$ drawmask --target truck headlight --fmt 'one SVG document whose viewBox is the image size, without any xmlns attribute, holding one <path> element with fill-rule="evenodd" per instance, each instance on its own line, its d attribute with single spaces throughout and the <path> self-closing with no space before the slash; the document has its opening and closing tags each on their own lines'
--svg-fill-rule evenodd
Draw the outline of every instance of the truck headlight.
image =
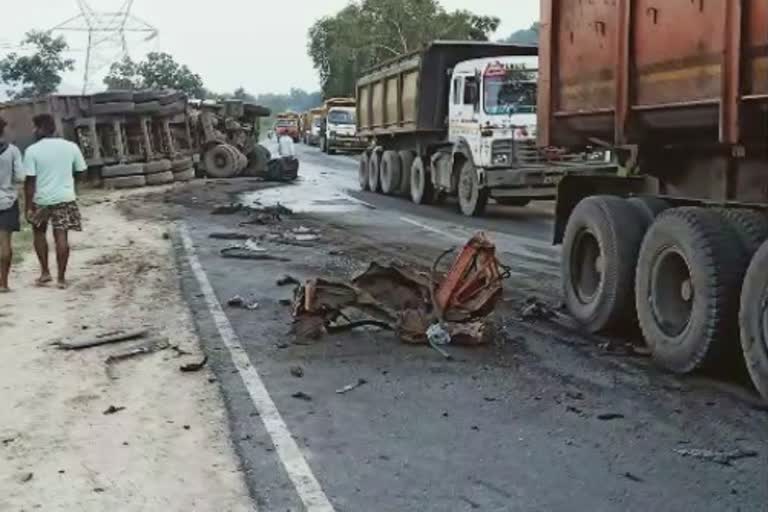
<svg viewBox="0 0 768 512">
<path fill-rule="evenodd" d="M 510 163 L 510 159 L 508 154 L 504 153 L 497 153 L 492 156 L 492 164 L 495 165 L 501 166 L 502 165 L 507 165 Z"/>
</svg>

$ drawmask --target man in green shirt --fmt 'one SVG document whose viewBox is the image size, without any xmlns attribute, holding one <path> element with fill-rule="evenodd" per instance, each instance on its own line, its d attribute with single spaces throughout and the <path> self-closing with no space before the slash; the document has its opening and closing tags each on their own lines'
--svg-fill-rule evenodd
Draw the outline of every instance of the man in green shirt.
<svg viewBox="0 0 768 512">
<path fill-rule="evenodd" d="M 37 282 L 41 287 L 53 281 L 47 260 L 49 251 L 46 236 L 48 224 L 52 225 L 57 261 L 57 286 L 63 289 L 67 287 L 66 274 L 70 251 L 68 240 L 68 231 L 82 231 L 80 211 L 77 206 L 74 173 L 81 173 L 88 169 L 81 151 L 76 144 L 55 136 L 56 129 L 54 118 L 46 113 L 34 117 L 33 121 L 38 142 L 28 147 L 25 153 L 24 166 L 26 172 L 25 193 L 28 220 L 33 227 L 35 248 L 41 267 L 41 275 Z"/>
</svg>

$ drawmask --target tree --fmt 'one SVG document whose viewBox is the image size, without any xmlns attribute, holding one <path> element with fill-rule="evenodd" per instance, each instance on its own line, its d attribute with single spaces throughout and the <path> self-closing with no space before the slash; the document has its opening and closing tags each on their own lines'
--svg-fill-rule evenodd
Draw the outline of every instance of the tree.
<svg viewBox="0 0 768 512">
<path fill-rule="evenodd" d="M 15 99 L 27 98 L 46 95 L 56 92 L 62 81 L 61 73 L 74 69 L 74 60 L 64 58 L 63 53 L 68 49 L 68 45 L 63 37 L 52 37 L 49 32 L 29 31 L 20 45 L 24 48 L 33 49 L 33 53 L 26 55 L 20 55 L 14 52 L 8 55 L 0 61 L 0 79 L 9 89 L 8 94 Z"/>
<path fill-rule="evenodd" d="M 334 16 L 319 19 L 310 29 L 308 51 L 320 75 L 323 91 L 326 97 L 353 95 L 355 83 L 364 70 L 380 62 L 421 48 L 432 41 L 441 39 L 464 40 L 485 40 L 498 28 L 499 18 L 479 16 L 465 10 L 447 12 L 437 0 L 359 0 L 350 4 Z"/>
<path fill-rule="evenodd" d="M 172 89 L 185 92 L 191 96 L 202 98 L 208 96 L 200 76 L 194 73 L 185 65 L 178 64 L 169 53 L 152 52 L 148 54 L 144 61 L 136 63 L 127 57 L 123 60 L 112 65 L 109 73 L 103 82 L 110 89 L 138 89 L 142 88 L 157 89 Z"/>
<path fill-rule="evenodd" d="M 503 41 L 505 42 L 523 45 L 529 45 L 538 46 L 539 42 L 540 26 L 540 22 L 536 22 L 528 29 L 519 30 L 513 33 L 506 39 Z"/>
</svg>

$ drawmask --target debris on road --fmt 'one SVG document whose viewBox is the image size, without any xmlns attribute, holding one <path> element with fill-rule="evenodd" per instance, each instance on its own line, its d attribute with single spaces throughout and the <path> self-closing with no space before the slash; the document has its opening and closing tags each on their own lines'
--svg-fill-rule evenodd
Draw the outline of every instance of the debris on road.
<svg viewBox="0 0 768 512">
<path fill-rule="evenodd" d="M 223 249 L 219 252 L 223 258 L 262 261 L 276 261 L 289 262 L 291 259 L 271 255 L 267 253 L 265 249 L 247 245 L 228 247 Z"/>
<path fill-rule="evenodd" d="M 730 451 L 720 451 L 704 449 L 698 449 L 678 448 L 673 451 L 684 457 L 696 458 L 727 466 L 729 466 L 736 461 L 747 458 L 753 458 L 758 456 L 758 452 L 751 450 L 743 450 L 739 449 Z"/>
<path fill-rule="evenodd" d="M 292 398 L 293 398 L 305 401 L 312 401 L 312 397 L 309 395 L 303 392 L 297 392 L 293 394 L 292 393 Z"/>
<path fill-rule="evenodd" d="M 528 298 L 521 312 L 522 319 L 528 321 L 545 320 L 549 320 L 557 316 L 557 313 L 547 304 L 535 298 Z"/>
<path fill-rule="evenodd" d="M 244 309 L 252 311 L 257 310 L 260 306 L 260 304 L 254 300 L 247 300 L 239 295 L 237 295 L 227 300 L 227 305 L 232 308 L 237 308 Z"/>
<path fill-rule="evenodd" d="M 605 413 L 603 414 L 599 414 L 597 417 L 598 420 L 605 421 L 610 421 L 618 419 L 623 419 L 626 417 L 622 414 L 616 413 Z"/>
<path fill-rule="evenodd" d="M 219 233 L 211 233 L 209 236 L 210 239 L 222 240 L 226 240 L 230 241 L 235 240 L 248 240 L 253 237 L 245 233 L 233 232 L 223 232 Z"/>
<path fill-rule="evenodd" d="M 79 350 L 132 340 L 145 337 L 150 333 L 147 329 L 136 329 L 138 330 L 120 331 L 114 331 L 98 335 L 94 337 L 79 341 L 70 342 L 58 341 L 52 344 L 62 350 Z"/>
<path fill-rule="evenodd" d="M 279 279 L 278 279 L 276 283 L 278 286 L 299 285 L 301 284 L 298 279 L 294 277 L 289 275 L 286 275 Z"/>
<path fill-rule="evenodd" d="M 232 203 L 224 205 L 219 205 L 215 206 L 211 213 L 213 215 L 232 215 L 239 212 L 244 210 L 245 206 L 241 203 Z"/>
<path fill-rule="evenodd" d="M 644 480 L 630 472 L 626 472 L 622 475 L 629 480 L 634 481 L 632 482 L 642 483 L 645 481 Z"/>
<path fill-rule="evenodd" d="M 135 346 L 128 349 L 123 352 L 111 355 L 105 360 L 107 374 L 109 378 L 114 380 L 116 377 L 112 374 L 112 369 L 115 364 L 121 362 L 137 357 L 151 354 L 171 348 L 169 341 L 166 339 L 154 339 L 140 345 Z"/>
<path fill-rule="evenodd" d="M 356 383 L 347 385 L 342 388 L 336 390 L 336 394 L 345 394 L 350 392 L 368 383 L 367 380 L 360 378 Z"/>
<path fill-rule="evenodd" d="M 206 365 L 208 361 L 208 357 L 204 355 L 204 358 L 199 362 L 186 364 L 179 367 L 180 371 L 184 373 L 192 373 L 201 371 Z"/>
<path fill-rule="evenodd" d="M 25 473 L 23 473 L 19 478 L 19 482 L 22 483 L 27 483 L 33 479 L 35 473 L 29 472 Z"/>
<path fill-rule="evenodd" d="M 346 329 L 351 325 L 350 317 L 363 315 L 376 324 L 394 331 L 404 343 L 437 345 L 431 342 L 428 333 L 436 325 L 448 335 L 439 337 L 454 344 L 475 345 L 488 343 L 492 329 L 488 329 L 496 305 L 502 294 L 502 281 L 508 274 L 495 256 L 495 248 L 483 233 L 479 233 L 469 241 L 446 274 L 441 276 L 434 267 L 431 275 L 394 264 L 386 266 L 373 262 L 368 269 L 349 283 L 324 279 L 311 279 L 297 290 L 294 306 L 294 332 L 300 337 L 316 339 L 333 330 Z M 335 324 L 340 319 L 347 320 L 346 324 Z"/>
<path fill-rule="evenodd" d="M 103 413 L 105 415 L 112 415 L 122 411 L 126 409 L 125 407 L 111 405 L 110 407 L 106 409 Z"/>
<path fill-rule="evenodd" d="M 297 378 L 303 378 L 304 374 L 304 371 L 302 367 L 298 366 L 294 366 L 290 368 L 290 371 L 291 375 Z"/>
</svg>

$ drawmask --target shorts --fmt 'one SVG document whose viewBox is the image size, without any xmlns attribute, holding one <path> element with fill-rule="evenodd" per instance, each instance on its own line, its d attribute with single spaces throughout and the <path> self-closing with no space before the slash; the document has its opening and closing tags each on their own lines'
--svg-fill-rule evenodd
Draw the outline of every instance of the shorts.
<svg viewBox="0 0 768 512">
<path fill-rule="evenodd" d="M 8 209 L 0 210 L 0 231 L 11 232 L 16 232 L 20 231 L 20 213 L 18 200 Z"/>
<path fill-rule="evenodd" d="M 30 222 L 36 229 L 41 230 L 46 229 L 49 222 L 54 230 L 73 231 L 82 231 L 82 221 L 79 209 L 75 202 L 69 202 L 50 206 L 38 206 L 30 221 Z"/>
</svg>

